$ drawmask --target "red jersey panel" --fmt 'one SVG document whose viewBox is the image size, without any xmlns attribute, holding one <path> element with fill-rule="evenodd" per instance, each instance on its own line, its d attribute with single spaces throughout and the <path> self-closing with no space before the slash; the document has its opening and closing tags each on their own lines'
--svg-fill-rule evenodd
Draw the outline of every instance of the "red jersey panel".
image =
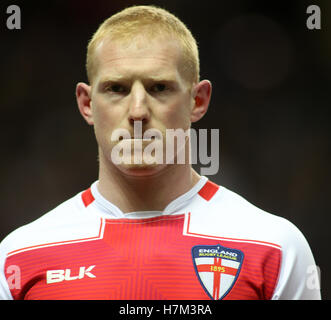
<svg viewBox="0 0 331 320">
<path fill-rule="evenodd" d="M 243 254 L 243 258 L 238 275 L 233 281 L 232 288 L 223 299 L 270 299 L 274 290 L 279 271 L 281 254 L 279 249 L 255 244 L 214 240 L 184 236 L 183 231 L 184 215 L 178 215 L 145 219 L 132 219 L 106 220 L 104 234 L 102 239 L 80 243 L 62 244 L 27 251 L 8 257 L 6 265 L 20 265 L 23 272 L 22 283 L 22 290 L 12 289 L 13 299 L 163 299 L 193 299 L 207 299 L 211 298 L 196 270 L 191 251 L 195 247 L 218 246 L 228 248 L 227 251 L 240 250 Z M 216 261 L 205 272 L 213 276 L 213 286 L 218 289 L 222 284 L 221 275 L 227 273 L 225 269 L 217 269 Z M 211 255 L 213 259 L 222 259 Z M 219 294 L 213 297 L 219 299 Z"/>
</svg>

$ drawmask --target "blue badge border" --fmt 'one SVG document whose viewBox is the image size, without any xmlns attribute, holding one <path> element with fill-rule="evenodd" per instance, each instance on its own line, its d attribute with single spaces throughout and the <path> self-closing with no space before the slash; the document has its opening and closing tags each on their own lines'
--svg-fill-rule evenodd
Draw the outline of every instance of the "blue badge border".
<svg viewBox="0 0 331 320">
<path fill-rule="evenodd" d="M 240 253 L 242 257 L 240 261 L 240 264 L 236 275 L 231 286 L 230 285 L 229 289 L 223 294 L 224 295 L 217 300 L 222 300 L 231 290 L 236 282 L 241 270 L 244 259 L 244 254 L 241 250 L 225 247 L 220 244 L 215 244 L 217 245 L 196 245 L 191 248 L 191 252 L 192 260 L 195 272 L 200 283 L 202 287 L 211 300 L 215 300 L 214 299 L 209 293 L 202 281 L 201 281 L 194 258 L 193 252 L 194 248 L 216 247 L 219 246 L 223 249 L 225 249 L 235 251 Z"/>
</svg>

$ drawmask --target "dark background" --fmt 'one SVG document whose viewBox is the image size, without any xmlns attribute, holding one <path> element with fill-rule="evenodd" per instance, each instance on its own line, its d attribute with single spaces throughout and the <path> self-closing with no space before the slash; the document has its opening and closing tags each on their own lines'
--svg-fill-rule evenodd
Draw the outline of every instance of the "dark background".
<svg viewBox="0 0 331 320">
<path fill-rule="evenodd" d="M 1 185 L 0 240 L 16 228 L 34 220 L 60 203 L 88 187 L 96 180 L 98 171 L 97 148 L 92 128 L 85 123 L 77 109 L 74 95 L 76 82 L 87 81 L 84 68 L 87 41 L 103 20 L 124 7 L 134 4 L 153 4 L 166 8 L 181 18 L 191 30 L 200 45 L 201 78 L 211 80 L 214 89 L 209 112 L 194 128 L 220 128 L 220 172 L 210 179 L 238 193 L 257 206 L 292 221 L 306 236 L 321 271 L 323 299 L 331 299 L 331 277 L 328 271 L 331 263 L 329 226 L 330 222 L 330 167 L 330 132 L 329 128 L 331 92 L 331 1 L 253 1 L 190 1 L 186 0 L 150 1 L 85 1 L 72 0 L 67 1 L 0 1 L 0 83 L 1 147 L 0 169 Z M 11 4 L 19 5 L 22 13 L 22 29 L 10 31 L 6 27 L 6 8 Z M 321 30 L 307 30 L 307 7 L 312 4 L 320 5 L 322 24 Z"/>
</svg>

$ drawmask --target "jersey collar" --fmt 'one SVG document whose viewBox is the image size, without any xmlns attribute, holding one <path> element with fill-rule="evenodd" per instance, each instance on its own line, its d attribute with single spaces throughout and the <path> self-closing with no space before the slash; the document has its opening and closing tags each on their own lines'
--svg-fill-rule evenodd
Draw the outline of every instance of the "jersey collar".
<svg viewBox="0 0 331 320">
<path fill-rule="evenodd" d="M 134 219 L 141 218 L 148 218 L 163 215 L 169 215 L 179 213 L 184 213 L 180 211 L 187 203 L 192 198 L 197 195 L 207 182 L 209 178 L 202 176 L 198 182 L 187 192 L 170 202 L 163 211 L 140 211 L 134 212 L 124 213 L 115 205 L 102 196 L 98 190 L 98 180 L 94 182 L 91 186 L 91 191 L 92 195 L 95 199 L 94 204 L 99 207 L 104 214 L 105 218 L 130 218 Z"/>
</svg>

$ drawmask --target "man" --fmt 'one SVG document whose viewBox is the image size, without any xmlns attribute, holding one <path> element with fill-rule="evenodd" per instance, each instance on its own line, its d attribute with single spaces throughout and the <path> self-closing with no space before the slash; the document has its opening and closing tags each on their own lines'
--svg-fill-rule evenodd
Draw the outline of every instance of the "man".
<svg viewBox="0 0 331 320">
<path fill-rule="evenodd" d="M 18 229 L 5 238 L 1 244 L 0 298 L 5 299 L 271 299 L 320 299 L 320 289 L 310 278 L 316 274 L 316 266 L 307 241 L 296 227 L 286 220 L 258 209 L 236 194 L 198 175 L 186 159 L 183 164 L 177 162 L 180 152 L 187 156 L 190 150 L 188 138 L 174 146 L 177 151 L 169 158 L 167 154 L 167 131 L 175 129 L 187 130 L 207 112 L 211 94 L 211 84 L 208 80 L 199 81 L 199 62 L 197 45 L 190 32 L 181 21 L 166 11 L 152 6 L 137 6 L 128 8 L 106 20 L 94 35 L 88 46 L 87 65 L 89 84 L 78 83 L 76 91 L 77 101 L 80 112 L 89 125 L 93 125 L 99 149 L 99 179 L 88 188 L 35 221 Z"/>
</svg>

